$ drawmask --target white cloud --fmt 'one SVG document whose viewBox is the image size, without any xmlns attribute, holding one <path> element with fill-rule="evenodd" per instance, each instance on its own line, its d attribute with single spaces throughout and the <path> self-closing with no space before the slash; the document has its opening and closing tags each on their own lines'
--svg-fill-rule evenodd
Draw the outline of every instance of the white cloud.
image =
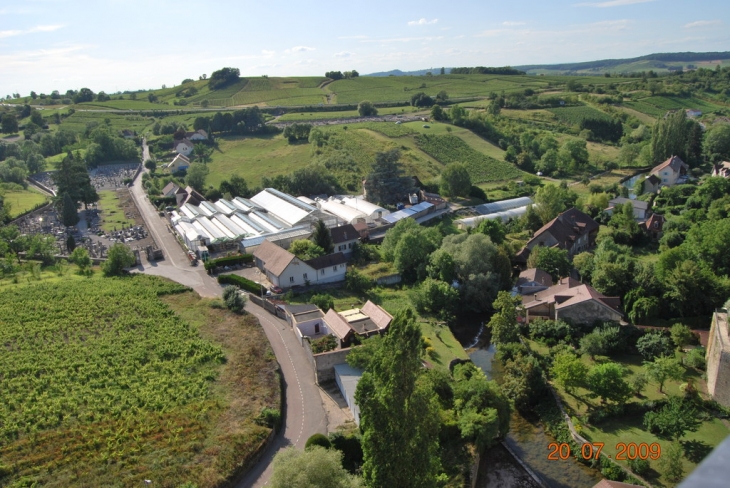
<svg viewBox="0 0 730 488">
<path fill-rule="evenodd" d="M 304 52 L 313 51 L 315 50 L 315 48 L 306 46 L 296 46 L 292 48 L 286 50 L 283 52 L 287 54 L 294 53 L 300 53 Z"/>
<path fill-rule="evenodd" d="M 409 26 L 422 25 L 430 25 L 438 23 L 438 19 L 427 20 L 426 18 L 421 18 L 421 19 L 414 21 L 409 21 L 408 24 Z"/>
<path fill-rule="evenodd" d="M 366 39 L 370 36 L 362 35 L 355 35 L 353 36 L 341 36 L 337 38 L 343 40 L 348 39 Z"/>
<path fill-rule="evenodd" d="M 276 51 L 264 50 L 262 50 L 262 54 L 267 57 L 271 57 L 271 56 L 275 55 Z"/>
<path fill-rule="evenodd" d="M 366 43 L 385 43 L 404 42 L 404 43 L 416 41 L 426 41 L 439 40 L 443 38 L 443 36 L 439 36 L 435 37 L 405 37 L 401 38 L 379 39 L 375 39 L 363 40 L 359 42 Z"/>
<path fill-rule="evenodd" d="M 717 25 L 721 25 L 723 21 L 719 20 L 715 20 L 709 21 L 705 20 L 701 20 L 699 21 L 695 21 L 684 25 L 683 28 L 687 29 Z"/>
<path fill-rule="evenodd" d="M 636 4 L 652 2 L 657 0 L 609 0 L 611 1 L 597 2 L 593 2 L 579 3 L 572 5 L 578 7 L 588 7 L 605 8 L 630 5 Z"/>
<path fill-rule="evenodd" d="M 509 21 L 505 21 L 501 23 L 503 24 L 501 25 L 508 26 L 519 26 L 527 24 L 524 22 Z"/>
<path fill-rule="evenodd" d="M 343 58 L 348 58 L 353 56 L 355 54 L 354 53 L 347 51 L 343 51 L 334 54 L 334 57 Z"/>
<path fill-rule="evenodd" d="M 0 38 L 4 38 L 27 34 L 39 32 L 49 32 L 57 30 L 63 27 L 63 25 L 41 25 L 25 30 L 12 30 L 0 31 Z"/>
</svg>

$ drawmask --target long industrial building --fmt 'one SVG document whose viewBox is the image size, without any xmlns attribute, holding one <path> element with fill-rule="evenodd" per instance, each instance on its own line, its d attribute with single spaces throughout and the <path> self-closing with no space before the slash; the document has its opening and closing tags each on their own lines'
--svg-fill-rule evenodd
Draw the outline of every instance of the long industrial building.
<svg viewBox="0 0 730 488">
<path fill-rule="evenodd" d="M 482 220 L 492 220 L 499 219 L 505 222 L 511 219 L 518 218 L 525 214 L 528 208 L 533 205 L 533 200 L 527 196 L 518 198 L 483 204 L 473 208 L 481 215 L 456 220 L 454 223 L 461 229 L 477 226 Z"/>
</svg>

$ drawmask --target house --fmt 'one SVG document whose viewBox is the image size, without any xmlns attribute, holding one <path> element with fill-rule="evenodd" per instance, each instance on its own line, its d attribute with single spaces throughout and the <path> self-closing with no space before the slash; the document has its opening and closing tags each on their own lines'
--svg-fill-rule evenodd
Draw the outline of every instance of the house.
<svg viewBox="0 0 730 488">
<path fill-rule="evenodd" d="M 570 258 L 577 254 L 586 250 L 593 246 L 599 229 L 599 224 L 589 216 L 574 207 L 562 213 L 538 230 L 517 255 L 519 261 L 526 260 L 529 253 L 535 246 L 555 247 L 567 250 Z"/>
<path fill-rule="evenodd" d="M 652 214 L 641 226 L 644 231 L 652 238 L 656 240 L 661 238 L 663 233 L 663 225 L 665 222 L 665 218 L 661 215 L 656 214 Z"/>
<path fill-rule="evenodd" d="M 623 197 L 616 197 L 609 201 L 609 207 L 604 210 L 608 215 L 612 215 L 614 210 L 617 205 L 624 205 L 629 202 L 633 207 L 633 214 L 635 219 L 642 221 L 646 219 L 646 215 L 649 207 L 648 202 L 634 199 L 634 200 Z"/>
<path fill-rule="evenodd" d="M 187 170 L 191 164 L 189 159 L 185 155 L 177 154 L 173 160 L 166 167 L 171 174 L 177 173 L 178 172 Z"/>
<path fill-rule="evenodd" d="M 324 321 L 327 327 L 338 340 L 340 347 L 345 348 L 351 345 L 355 336 L 362 340 L 374 335 L 382 334 L 388 329 L 393 318 L 385 310 L 368 300 L 362 308 L 358 309 L 353 309 L 340 312 L 330 309 L 324 317 Z"/>
<path fill-rule="evenodd" d="M 196 206 L 205 201 L 205 197 L 188 185 L 183 192 L 178 192 L 176 195 L 176 199 L 179 207 L 183 206 L 184 204 L 188 204 Z"/>
<path fill-rule="evenodd" d="M 622 482 L 614 481 L 603 479 L 591 488 L 640 488 L 641 485 L 630 484 Z"/>
<path fill-rule="evenodd" d="M 524 295 L 522 299 L 527 321 L 538 318 L 542 318 L 551 320 L 566 319 L 576 324 L 587 323 L 592 323 L 596 320 L 611 321 L 619 322 L 623 316 L 620 310 L 620 297 L 607 297 L 601 294 L 592 287 L 571 278 L 563 278 L 556 284 L 543 291 L 531 295 Z"/>
<path fill-rule="evenodd" d="M 197 130 L 199 131 L 191 132 L 186 132 L 185 138 L 191 141 L 203 141 L 208 139 L 208 135 L 206 131 L 202 129 Z"/>
<path fill-rule="evenodd" d="M 713 170 L 711 175 L 714 177 L 730 178 L 730 162 L 724 161 L 718 164 L 713 165 Z"/>
<path fill-rule="evenodd" d="M 550 274 L 540 269 L 534 268 L 530 268 L 520 273 L 519 277 L 513 290 L 516 293 L 522 295 L 532 295 L 538 292 L 546 289 L 553 285 L 553 281 Z"/>
<path fill-rule="evenodd" d="M 680 178 L 686 176 L 689 166 L 685 163 L 677 156 L 673 156 L 651 170 L 650 174 L 658 177 L 661 181 L 661 186 L 672 186 L 680 182 Z"/>
<path fill-rule="evenodd" d="M 132 130 L 126 129 L 121 131 L 121 136 L 126 139 L 132 139 L 136 137 L 136 132 Z"/>
<path fill-rule="evenodd" d="M 266 274 L 268 280 L 274 285 L 283 288 L 313 284 L 320 284 L 344 281 L 346 270 L 346 259 L 343 253 L 336 253 L 306 261 L 301 260 L 294 255 L 268 240 L 264 240 L 253 253 L 256 265 L 260 270 Z"/>
<path fill-rule="evenodd" d="M 702 111 L 695 109 L 686 109 L 686 111 L 685 111 L 688 117 L 693 118 L 699 117 L 702 115 Z"/>
<path fill-rule="evenodd" d="M 348 258 L 352 255 L 353 247 L 360 239 L 360 234 L 352 224 L 348 224 L 330 229 L 330 231 L 334 245 L 334 252 L 341 252 Z"/>
<path fill-rule="evenodd" d="M 191 154 L 194 148 L 194 144 L 190 140 L 185 138 L 181 140 L 177 140 L 173 142 L 173 150 L 179 154 L 187 157 Z"/>
<path fill-rule="evenodd" d="M 184 189 L 181 189 L 179 186 L 172 182 L 169 182 L 163 189 L 161 193 L 163 197 L 169 198 L 174 197 L 179 193 L 184 193 Z"/>
<path fill-rule="evenodd" d="M 661 179 L 653 174 L 651 174 L 643 180 L 643 184 L 642 191 L 644 193 L 657 193 L 661 185 Z"/>
</svg>

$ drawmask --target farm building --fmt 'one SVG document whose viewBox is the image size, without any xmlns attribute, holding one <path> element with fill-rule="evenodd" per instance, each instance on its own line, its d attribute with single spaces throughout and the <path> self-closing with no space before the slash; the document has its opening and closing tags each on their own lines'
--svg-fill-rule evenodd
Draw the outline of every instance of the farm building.
<svg viewBox="0 0 730 488">
<path fill-rule="evenodd" d="M 337 218 L 329 214 L 323 212 L 317 208 L 289 195 L 272 188 L 267 188 L 251 198 L 250 201 L 265 211 L 267 214 L 272 215 L 288 227 L 316 224 L 317 220 L 323 220 L 328 227 L 333 227 L 337 225 Z M 260 213 L 260 218 L 264 213 Z"/>
<path fill-rule="evenodd" d="M 433 204 L 426 202 L 422 202 L 422 203 L 414 205 L 410 207 L 402 209 L 388 215 L 383 216 L 382 220 L 392 224 L 396 223 L 400 220 L 410 217 L 416 219 L 425 216 L 433 210 L 434 206 Z"/>
<path fill-rule="evenodd" d="M 355 209 L 364 214 L 365 214 L 366 222 L 370 223 L 387 215 L 391 212 L 390 211 L 372 203 L 367 201 L 361 197 L 346 197 L 342 199 L 342 203 L 347 206 Z"/>
<path fill-rule="evenodd" d="M 505 200 L 479 205 L 473 208 L 481 215 L 487 215 L 502 212 L 513 209 L 518 208 L 526 207 L 533 204 L 531 197 L 520 197 L 517 198 Z"/>
<path fill-rule="evenodd" d="M 530 205 L 527 206 L 514 208 L 506 210 L 473 217 L 469 217 L 457 220 L 454 222 L 460 230 L 465 230 L 464 229 L 477 226 L 482 220 L 492 220 L 499 219 L 505 222 L 509 220 L 518 218 L 525 214 Z"/>
<path fill-rule="evenodd" d="M 327 200 L 318 200 L 317 203 L 320 209 L 333 215 L 339 219 L 349 224 L 352 224 L 366 221 L 366 214 L 353 207 L 345 205 L 332 197 Z"/>
</svg>

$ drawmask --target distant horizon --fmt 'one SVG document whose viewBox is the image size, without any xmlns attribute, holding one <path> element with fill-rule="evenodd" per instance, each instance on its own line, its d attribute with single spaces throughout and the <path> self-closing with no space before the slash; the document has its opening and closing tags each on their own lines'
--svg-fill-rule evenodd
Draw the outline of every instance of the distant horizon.
<svg viewBox="0 0 730 488">
<path fill-rule="evenodd" d="M 153 2 L 105 0 L 92 8 L 79 0 L 32 0 L 0 8 L 0 63 L 3 67 L 0 95 L 60 92 L 84 87 L 109 93 L 177 86 L 186 78 L 196 79 L 224 67 L 239 67 L 242 77 L 275 76 L 323 76 L 326 71 L 356 69 L 361 75 L 394 70 L 408 71 L 463 66 L 516 66 L 587 62 L 599 60 L 632 58 L 660 52 L 720 52 L 730 50 L 730 5 L 727 1 L 631 0 L 537 2 L 533 0 L 516 0 L 507 4 L 458 0 L 445 9 L 442 3 L 431 0 L 395 3 L 379 0 L 342 9 L 342 4 L 325 0 L 312 9 L 292 2 L 276 3 L 219 1 L 202 5 L 194 2 L 162 0 Z"/>
</svg>

